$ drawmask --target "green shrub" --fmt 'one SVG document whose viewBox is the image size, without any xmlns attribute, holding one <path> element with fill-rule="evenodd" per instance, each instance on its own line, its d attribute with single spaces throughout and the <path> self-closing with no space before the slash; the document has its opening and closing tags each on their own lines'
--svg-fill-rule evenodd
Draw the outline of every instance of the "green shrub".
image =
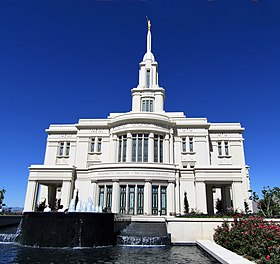
<svg viewBox="0 0 280 264">
<path fill-rule="evenodd" d="M 280 264 L 280 226 L 271 222 L 266 222 L 262 217 L 256 216 L 252 216 L 246 217 L 242 216 L 239 218 L 235 216 L 233 224 L 226 221 L 220 226 L 215 229 L 214 237 L 214 241 L 218 244 L 242 256 L 259 264 L 265 263 Z"/>
</svg>

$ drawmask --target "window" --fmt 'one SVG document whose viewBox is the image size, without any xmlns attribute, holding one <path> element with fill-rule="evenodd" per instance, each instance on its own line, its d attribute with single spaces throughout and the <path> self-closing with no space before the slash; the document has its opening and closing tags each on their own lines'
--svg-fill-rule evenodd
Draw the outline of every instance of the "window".
<svg viewBox="0 0 280 264">
<path fill-rule="evenodd" d="M 97 152 L 101 152 L 101 147 L 102 139 L 100 138 L 98 138 L 97 151 Z"/>
<path fill-rule="evenodd" d="M 222 142 L 218 142 L 218 155 L 221 156 L 222 154 Z"/>
<path fill-rule="evenodd" d="M 143 99 L 142 102 L 142 111 L 149 112 L 153 112 L 153 100 L 151 99 Z"/>
<path fill-rule="evenodd" d="M 107 186 L 107 190 L 106 201 L 106 206 L 109 211 L 111 211 L 112 203 L 112 186 Z"/>
<path fill-rule="evenodd" d="M 137 214 L 143 214 L 144 200 L 144 187 L 142 186 L 138 186 L 137 191 Z"/>
<path fill-rule="evenodd" d="M 158 186 L 152 186 L 152 215 L 157 215 L 158 213 Z"/>
<path fill-rule="evenodd" d="M 158 135 L 154 135 L 154 162 L 158 162 L 162 163 L 163 161 L 163 136 Z"/>
<path fill-rule="evenodd" d="M 90 145 L 90 152 L 94 152 L 95 148 L 95 138 L 91 138 Z"/>
<path fill-rule="evenodd" d="M 166 188 L 167 187 L 163 186 L 161 188 L 161 215 L 166 215 L 167 211 L 166 200 Z"/>
<path fill-rule="evenodd" d="M 142 162 L 142 148 L 143 140 L 142 136 L 143 136 L 142 134 L 138 134 L 139 138 L 138 136 L 138 141 L 137 156 L 137 162 Z"/>
<path fill-rule="evenodd" d="M 224 142 L 225 151 L 225 155 L 228 156 L 229 156 L 229 151 L 228 142 Z"/>
<path fill-rule="evenodd" d="M 219 142 L 218 143 L 218 156 L 228 156 L 228 157 L 230 156 L 229 151 L 229 142 L 227 141 L 221 141 Z M 223 152 L 224 149 L 224 154 Z"/>
<path fill-rule="evenodd" d="M 90 139 L 89 150 L 89 152 L 94 153 L 99 153 L 101 152 L 102 142 L 102 138 L 101 138 L 94 137 Z"/>
<path fill-rule="evenodd" d="M 70 153 L 70 142 L 61 142 L 59 143 L 58 152 L 58 156 L 62 156 L 60 157 L 64 156 L 68 157 Z"/>
<path fill-rule="evenodd" d="M 119 142 L 118 155 L 118 162 L 126 162 L 126 156 L 127 140 L 127 136 L 125 135 L 123 135 L 118 137 Z"/>
<path fill-rule="evenodd" d="M 63 156 L 64 148 L 64 142 L 61 142 L 59 145 L 59 156 Z"/>
<path fill-rule="evenodd" d="M 129 186 L 129 204 L 128 213 L 130 214 L 134 214 L 134 208 L 135 192 L 135 186 Z"/>
<path fill-rule="evenodd" d="M 146 87 L 149 88 L 150 88 L 150 69 L 147 69 L 146 80 Z"/>
<path fill-rule="evenodd" d="M 137 141 L 136 136 L 136 134 L 133 134 L 132 137 L 132 161 L 135 162 L 136 162 L 136 147 L 137 143 L 136 139 Z"/>
<path fill-rule="evenodd" d="M 70 142 L 66 142 L 66 146 L 65 155 L 68 156 L 69 156 L 70 150 Z"/>
<path fill-rule="evenodd" d="M 182 138 L 182 152 L 186 152 L 186 138 Z"/>
<path fill-rule="evenodd" d="M 148 162 L 148 134 L 132 134 L 132 162 Z"/>
<path fill-rule="evenodd" d="M 126 211 L 126 186 L 120 186 L 120 213 L 125 213 Z"/>
<path fill-rule="evenodd" d="M 189 151 L 192 152 L 193 152 L 193 139 L 191 136 L 189 139 Z"/>
</svg>

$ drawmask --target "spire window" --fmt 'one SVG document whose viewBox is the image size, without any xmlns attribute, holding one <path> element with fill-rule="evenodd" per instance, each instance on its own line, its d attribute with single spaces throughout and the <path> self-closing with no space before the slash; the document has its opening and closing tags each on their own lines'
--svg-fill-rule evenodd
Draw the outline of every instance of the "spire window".
<svg viewBox="0 0 280 264">
<path fill-rule="evenodd" d="M 149 88 L 150 88 L 150 69 L 148 69 L 146 75 L 146 87 Z"/>
<path fill-rule="evenodd" d="M 151 99 L 143 99 L 142 102 L 142 111 L 145 112 L 153 112 L 153 100 Z"/>
</svg>

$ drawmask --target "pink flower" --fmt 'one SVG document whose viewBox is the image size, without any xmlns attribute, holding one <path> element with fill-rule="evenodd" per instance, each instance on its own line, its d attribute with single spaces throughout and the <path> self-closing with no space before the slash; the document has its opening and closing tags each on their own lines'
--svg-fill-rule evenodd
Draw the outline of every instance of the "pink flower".
<svg viewBox="0 0 280 264">
<path fill-rule="evenodd" d="M 268 238 L 266 239 L 269 241 L 272 239 Z"/>
<path fill-rule="evenodd" d="M 268 255 L 264 258 L 266 258 L 266 260 L 270 260 L 271 256 L 270 258 L 270 255 Z"/>
</svg>

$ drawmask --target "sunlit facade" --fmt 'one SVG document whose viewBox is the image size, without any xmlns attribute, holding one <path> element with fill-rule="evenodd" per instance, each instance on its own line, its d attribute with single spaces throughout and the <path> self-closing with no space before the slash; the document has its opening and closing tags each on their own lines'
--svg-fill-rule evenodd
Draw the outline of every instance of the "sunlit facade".
<svg viewBox="0 0 280 264">
<path fill-rule="evenodd" d="M 61 203 L 67 209 L 71 200 L 77 196 L 82 201 L 87 202 L 90 196 L 93 203 L 115 213 L 135 215 L 172 215 L 184 212 L 184 194 L 186 193 L 190 208 L 200 212 L 212 214 L 215 212 L 215 202 L 219 197 L 222 201 L 223 208 L 232 207 L 239 210 L 244 210 L 246 205 L 251 206 L 248 193 L 250 188 L 248 169 L 245 163 L 243 141 L 242 134 L 244 130 L 239 123 L 211 123 L 205 118 L 187 118 L 183 112 L 164 112 L 165 90 L 158 84 L 158 65 L 151 51 L 151 32 L 149 27 L 147 35 L 147 51 L 140 65 L 138 86 L 132 89 L 132 111 L 124 113 L 112 113 L 105 119 L 80 119 L 77 124 L 67 125 L 51 125 L 46 131 L 48 135 L 44 165 L 31 165 L 29 176 L 24 211 L 34 211 L 39 202 L 45 200 L 53 208 Z"/>
</svg>

